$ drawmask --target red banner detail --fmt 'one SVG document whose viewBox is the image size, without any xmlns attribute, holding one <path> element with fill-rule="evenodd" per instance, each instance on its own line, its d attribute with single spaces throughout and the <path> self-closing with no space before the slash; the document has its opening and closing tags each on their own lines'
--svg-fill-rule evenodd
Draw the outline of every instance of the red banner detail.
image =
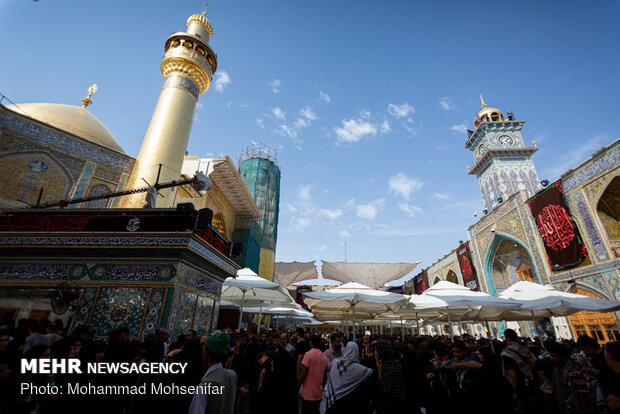
<svg viewBox="0 0 620 414">
<path fill-rule="evenodd" d="M 429 288 L 427 270 L 425 269 L 419 274 L 414 278 L 414 290 L 417 295 L 421 294 L 426 290 Z"/>
<path fill-rule="evenodd" d="M 461 272 L 465 286 L 472 290 L 479 291 L 480 289 L 478 282 L 475 268 L 472 263 L 469 245 L 469 241 L 467 241 L 457 249 L 457 256 Z"/>
<path fill-rule="evenodd" d="M 583 261 L 588 255 L 587 250 L 580 237 L 579 230 L 571 218 L 562 189 L 561 183 L 559 180 L 528 200 L 527 201 L 536 223 L 539 232 L 543 240 L 550 265 L 553 270 L 559 270 L 574 267 Z"/>
</svg>

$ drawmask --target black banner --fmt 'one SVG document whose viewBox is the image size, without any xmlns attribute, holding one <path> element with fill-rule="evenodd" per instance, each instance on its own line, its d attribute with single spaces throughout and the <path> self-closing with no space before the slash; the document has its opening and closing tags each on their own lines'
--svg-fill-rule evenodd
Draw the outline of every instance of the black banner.
<svg viewBox="0 0 620 414">
<path fill-rule="evenodd" d="M 577 227 L 571 218 L 564 197 L 561 184 L 559 180 L 538 194 L 527 200 L 540 234 L 543 240 L 550 265 L 552 270 L 560 270 L 576 266 L 584 260 L 588 254 Z"/>
<path fill-rule="evenodd" d="M 419 274 L 414 278 L 414 290 L 417 295 L 421 294 L 426 290 L 429 288 L 427 270 L 425 269 Z"/>
<path fill-rule="evenodd" d="M 471 255 L 469 245 L 469 240 L 463 244 L 457 249 L 457 256 L 459 265 L 465 286 L 474 291 L 479 291 L 480 289 L 477 279 L 476 270 L 471 259 Z"/>
</svg>

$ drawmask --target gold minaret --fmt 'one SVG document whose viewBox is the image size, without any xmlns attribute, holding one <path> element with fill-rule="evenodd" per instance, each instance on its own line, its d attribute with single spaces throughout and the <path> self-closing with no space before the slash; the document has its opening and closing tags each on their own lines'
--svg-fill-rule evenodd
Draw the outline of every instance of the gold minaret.
<svg viewBox="0 0 620 414">
<path fill-rule="evenodd" d="M 187 31 L 174 33 L 165 42 L 165 53 L 161 66 L 161 72 L 165 80 L 159 99 L 144 139 L 132 173 L 124 188 L 132 189 L 155 184 L 159 175 L 159 182 L 165 182 L 179 179 L 183 160 L 186 152 L 193 119 L 199 96 L 209 89 L 211 79 L 217 68 L 217 56 L 208 45 L 213 33 L 211 23 L 206 17 L 206 6 L 202 13 L 190 16 L 187 22 Z M 120 208 L 141 208 L 144 204 L 144 194 L 124 196 L 119 204 Z M 176 187 L 160 190 L 161 197 L 157 199 L 157 207 L 166 208 L 172 207 Z"/>
</svg>

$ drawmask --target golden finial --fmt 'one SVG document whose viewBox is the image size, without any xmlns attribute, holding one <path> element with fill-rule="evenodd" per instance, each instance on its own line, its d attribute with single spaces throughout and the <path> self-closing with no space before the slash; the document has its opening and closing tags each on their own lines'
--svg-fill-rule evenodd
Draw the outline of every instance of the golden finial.
<svg viewBox="0 0 620 414">
<path fill-rule="evenodd" d="M 488 107 L 487 106 L 483 99 L 482 95 L 480 94 L 481 103 L 481 107 L 484 108 Z"/>
<path fill-rule="evenodd" d="M 81 98 L 83 104 L 83 108 L 85 108 L 93 103 L 90 98 L 91 98 L 92 94 L 97 91 L 98 88 L 96 84 L 94 84 L 89 87 L 88 92 L 89 92 L 87 97 L 83 98 Z"/>
<path fill-rule="evenodd" d="M 466 165 L 467 172 L 468 171 L 470 170 L 470 166 L 468 165 Z"/>
<path fill-rule="evenodd" d="M 537 143 L 537 141 L 535 140 L 533 140 L 533 146 L 536 147 Z"/>
<path fill-rule="evenodd" d="M 208 7 L 208 3 L 205 3 L 205 4 L 202 10 L 202 16 L 205 16 L 206 15 L 206 11 Z"/>
</svg>

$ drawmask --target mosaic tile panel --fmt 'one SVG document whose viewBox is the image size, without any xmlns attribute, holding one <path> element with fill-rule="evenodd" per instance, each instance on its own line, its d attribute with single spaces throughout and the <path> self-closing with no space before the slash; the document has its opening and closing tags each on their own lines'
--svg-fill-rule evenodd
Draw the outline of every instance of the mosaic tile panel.
<svg viewBox="0 0 620 414">
<path fill-rule="evenodd" d="M 566 178 L 562 180 L 562 185 L 565 192 L 568 193 L 596 176 L 601 174 L 608 170 L 617 166 L 620 164 L 620 145 L 614 143 L 615 146 L 604 153 L 593 161 L 588 163 L 574 172 Z"/>
<path fill-rule="evenodd" d="M 35 280 L 39 279 L 48 280 L 66 279 L 78 281 L 85 278 L 102 281 L 106 280 L 129 281 L 170 281 L 176 276 L 176 270 L 174 266 L 165 264 L 156 265 L 134 264 L 97 264 L 89 266 L 85 264 L 53 263 L 2 263 L 0 267 L 0 279 L 24 279 Z"/>
<path fill-rule="evenodd" d="M 91 186 L 86 196 L 87 197 L 102 196 L 110 194 L 114 191 L 109 184 L 98 183 L 98 185 L 95 180 L 95 184 L 91 182 Z M 98 199 L 92 200 L 82 203 L 84 208 L 106 208 L 110 200 L 108 199 Z"/>
<path fill-rule="evenodd" d="M 620 302 L 620 278 L 617 270 L 608 271 L 601 273 L 607 282 L 610 290 L 613 295 L 613 299 Z"/>
<path fill-rule="evenodd" d="M 197 295 L 193 293 L 189 293 L 176 288 L 172 301 L 168 318 L 168 322 L 167 329 L 169 330 L 171 339 L 175 341 L 178 335 L 185 334 L 187 330 L 192 329 L 192 325 L 194 317 Z"/>
<path fill-rule="evenodd" d="M 39 264 L 17 263 L 4 263 L 0 265 L 0 280 L 16 279 L 21 280 L 35 280 L 39 279 L 52 280 L 58 280 L 65 279 L 70 274 L 71 266 L 70 264 Z"/>
<path fill-rule="evenodd" d="M 144 315 L 145 309 L 149 295 L 149 289 L 136 287 L 129 288 L 119 287 L 101 287 L 100 291 L 90 324 L 96 331 L 96 337 L 101 338 L 106 337 L 109 331 L 125 326 L 129 327 L 131 337 L 138 338 Z"/>
<path fill-rule="evenodd" d="M 204 274 L 191 269 L 183 268 L 180 271 L 180 277 L 176 279 L 181 283 L 183 283 L 187 286 L 205 292 L 209 296 L 213 298 L 219 298 L 221 294 L 222 283 Z"/>
<path fill-rule="evenodd" d="M 121 172 L 116 170 L 99 165 L 96 169 L 93 175 L 98 178 L 109 182 L 110 183 L 119 183 L 121 175 Z"/>
<path fill-rule="evenodd" d="M 89 318 L 93 307 L 95 303 L 96 296 L 99 288 L 97 287 L 85 287 L 82 292 L 79 304 L 75 313 L 74 318 L 72 325 L 71 330 L 79 325 L 83 325 L 87 324 Z"/>
<path fill-rule="evenodd" d="M 18 153 L 7 153 L 0 155 L 0 197 L 9 200 L 20 200 L 31 205 L 35 205 L 39 196 L 40 190 L 43 189 L 41 202 L 49 202 L 68 197 L 73 187 L 73 180 L 58 161 L 46 153 L 40 152 L 20 152 Z"/>
<path fill-rule="evenodd" d="M 212 322 L 213 308 L 215 302 L 213 299 L 202 296 L 198 296 L 195 315 L 193 323 L 193 329 L 198 332 L 199 337 L 207 335 L 213 330 L 211 323 Z"/>
<path fill-rule="evenodd" d="M 95 237 L 67 236 L 58 237 L 54 236 L 43 236 L 41 237 L 34 236 L 30 237 L 0 237 L 0 245 L 15 246 L 100 246 L 114 247 L 121 246 L 152 246 L 156 247 L 185 246 L 189 243 L 189 237 L 153 237 L 143 236 L 139 237 L 131 236 L 127 237 L 117 236 L 106 237 L 106 236 Z"/>
<path fill-rule="evenodd" d="M 595 211 L 600 198 L 602 194 L 605 190 L 610 182 L 620 174 L 616 171 L 610 171 L 610 172 L 584 187 L 584 190 L 589 203 L 592 207 Z"/>
<path fill-rule="evenodd" d="M 153 334 L 158 327 L 158 324 L 165 298 L 166 288 L 152 288 L 149 300 L 143 327 L 141 335 L 143 340 L 148 334 Z"/>
<path fill-rule="evenodd" d="M 540 248 L 536 238 L 540 237 L 533 217 L 531 214 L 531 210 L 527 207 L 525 203 L 519 203 L 518 206 L 520 216 L 524 225 L 524 234 L 526 238 L 531 258 L 533 259 L 533 264 L 536 270 L 538 280 L 544 283 L 547 283 L 546 270 L 543 259 L 545 258 L 546 252 L 540 250 Z"/>
<path fill-rule="evenodd" d="M 570 195 L 572 196 L 566 198 L 570 210 L 574 212 L 578 212 L 579 218 L 584 227 L 591 246 L 594 250 L 599 261 L 609 260 L 609 257 L 602 241 L 600 235 L 591 215 L 585 200 L 581 191 L 577 191 Z"/>
<path fill-rule="evenodd" d="M 95 169 L 95 165 L 91 162 L 87 162 L 84 168 L 76 186 L 74 192 L 71 197 L 72 199 L 81 198 L 83 197 L 85 192 L 92 177 L 93 170 Z M 67 208 L 79 208 L 79 204 L 70 204 Z"/>
</svg>

